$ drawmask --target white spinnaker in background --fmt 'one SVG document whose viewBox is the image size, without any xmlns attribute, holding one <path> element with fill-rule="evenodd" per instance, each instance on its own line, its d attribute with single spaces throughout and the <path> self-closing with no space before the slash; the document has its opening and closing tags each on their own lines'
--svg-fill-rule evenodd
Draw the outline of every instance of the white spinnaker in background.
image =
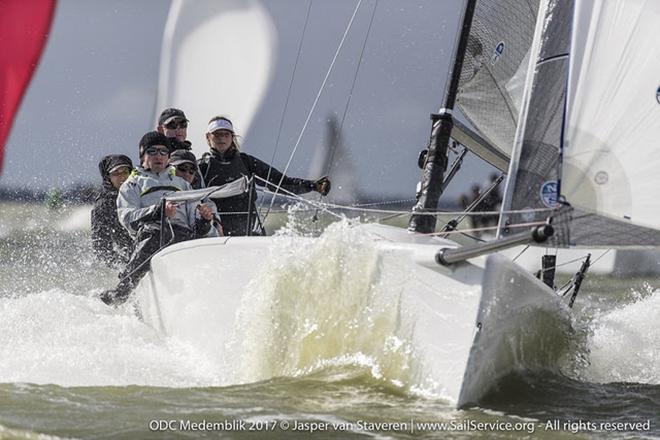
<svg viewBox="0 0 660 440">
<path fill-rule="evenodd" d="M 162 48 L 159 87 L 155 118 L 167 107 L 182 108 L 191 122 L 188 131 L 188 138 L 193 144 L 193 152 L 199 156 L 208 149 L 204 137 L 208 120 L 215 115 L 227 113 L 240 134 L 246 134 L 268 88 L 272 72 L 272 60 L 276 58 L 277 34 L 270 15 L 260 2 L 255 0 L 173 0 L 165 29 Z"/>
<path fill-rule="evenodd" d="M 660 3 L 655 0 L 576 0 L 568 97 L 568 128 L 564 143 L 561 191 L 571 205 L 593 213 L 620 220 L 631 220 L 634 224 L 660 229 L 660 206 L 657 202 L 658 194 L 657 176 L 660 165 L 660 103 L 657 92 L 660 81 L 660 47 L 657 43 L 657 28 L 660 21 Z"/>
</svg>

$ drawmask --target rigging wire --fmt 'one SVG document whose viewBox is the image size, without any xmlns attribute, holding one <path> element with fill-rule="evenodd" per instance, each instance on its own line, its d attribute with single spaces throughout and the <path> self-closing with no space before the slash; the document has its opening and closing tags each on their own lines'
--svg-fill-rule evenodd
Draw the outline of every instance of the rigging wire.
<svg viewBox="0 0 660 440">
<path fill-rule="evenodd" d="M 276 188 L 275 195 L 276 195 L 281 188 L 282 182 L 296 153 L 310 120 L 312 115 L 315 110 L 328 79 L 334 67 L 336 61 L 350 29 L 351 29 L 352 25 L 358 10 L 363 0 L 358 0 L 358 1 L 340 42 L 335 53 L 331 63 L 328 69 L 309 112 L 290 155 L 279 182 Z M 264 220 L 266 218 L 275 201 L 275 197 L 272 197 L 268 210 L 264 216 Z"/>
<path fill-rule="evenodd" d="M 610 249 L 605 250 L 599 257 L 590 264 L 590 266 L 593 266 L 596 262 L 602 258 L 608 253 L 612 250 L 612 248 L 608 248 Z"/>
<path fill-rule="evenodd" d="M 337 146 L 338 146 L 345 121 L 351 102 L 364 55 L 367 44 L 374 20 L 376 11 L 378 4 L 378 0 L 375 0 L 369 24 L 365 36 L 358 61 L 357 67 L 355 73 L 344 110 L 337 134 L 336 135 L 332 146 L 331 153 L 325 174 L 325 175 L 329 175 L 334 164 L 333 161 Z"/>
<path fill-rule="evenodd" d="M 353 205 L 343 205 L 334 203 L 322 202 L 313 202 L 326 207 L 338 210 L 377 214 L 383 214 L 396 216 L 401 215 L 411 215 L 411 210 L 403 210 L 399 211 L 388 209 L 383 209 L 363 208 Z M 310 202 L 310 200 L 285 190 L 283 187 L 279 187 L 279 190 L 274 192 L 264 188 L 258 188 L 259 191 L 275 196 L 286 198 L 292 198 L 301 201 Z M 454 215 L 464 214 L 464 211 L 429 211 L 419 215 L 432 215 L 434 216 L 445 215 L 449 216 Z M 546 210 L 544 207 L 539 209 L 523 210 L 508 210 L 503 212 L 509 214 L 521 214 Z M 501 211 L 483 211 L 481 212 L 475 212 L 467 213 L 467 215 L 474 216 L 499 214 Z M 486 227 L 473 230 L 490 230 L 495 229 L 495 227 Z M 266 183 L 265 179 L 255 175 L 254 178 Z M 545 222 L 537 222 L 536 224 L 545 224 Z M 284 194 L 277 194 L 281 191 Z"/>
<path fill-rule="evenodd" d="M 301 203 L 305 203 L 311 206 L 315 209 L 320 209 L 337 218 L 342 219 L 346 217 L 334 212 L 329 208 L 340 209 L 348 209 L 352 207 L 319 202 L 304 198 L 281 187 L 276 190 L 282 192 L 281 197 L 289 198 Z M 434 236 L 444 234 L 461 234 L 479 241 L 485 241 L 479 238 L 469 235 L 468 232 L 481 232 L 495 229 L 497 227 L 488 227 L 436 232 L 425 234 L 419 234 L 417 235 Z M 510 228 L 520 228 L 524 227 L 544 225 L 545 221 L 529 222 L 509 225 Z M 391 212 L 393 211 L 373 210 L 356 210 L 363 212 Z M 266 190 L 261 190 L 274 196 L 278 193 Z M 444 212 L 434 213 L 434 215 L 447 214 Z M 255 178 L 264 181 L 256 175 Z M 409 213 L 407 210 L 405 213 Z"/>
<path fill-rule="evenodd" d="M 361 66 L 369 36 L 370 35 L 378 4 L 378 0 L 375 0 L 370 20 L 360 53 L 357 66 L 346 103 L 339 126 L 331 147 L 331 153 L 327 163 L 327 167 L 323 175 L 328 176 L 330 175 L 334 164 L 334 157 L 342 135 L 344 123 L 349 110 L 355 87 Z M 319 194 L 318 201 L 321 201 L 324 196 Z M 316 212 L 314 216 L 314 222 L 318 219 Z"/>
<path fill-rule="evenodd" d="M 512 261 L 514 261 L 514 262 L 521 256 L 529 249 L 530 245 L 526 245 L 524 249 L 513 258 Z"/>
<path fill-rule="evenodd" d="M 280 121 L 274 150 L 270 161 L 266 180 L 269 180 L 277 152 L 279 148 L 281 135 L 285 117 L 288 107 L 296 72 L 302 50 L 303 43 L 309 22 L 311 7 L 314 0 L 310 0 L 308 4 L 305 20 L 298 47 L 298 49 L 288 89 Z M 261 199 L 259 209 L 261 209 L 261 205 L 264 203 Z"/>
</svg>

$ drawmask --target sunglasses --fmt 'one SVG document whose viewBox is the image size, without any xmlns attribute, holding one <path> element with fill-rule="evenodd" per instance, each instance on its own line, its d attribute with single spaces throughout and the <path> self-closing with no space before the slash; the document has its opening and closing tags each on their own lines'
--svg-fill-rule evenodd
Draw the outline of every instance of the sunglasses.
<svg viewBox="0 0 660 440">
<path fill-rule="evenodd" d="M 221 137 L 230 137 L 233 135 L 230 131 L 224 130 L 217 130 L 213 132 L 212 131 L 211 136 L 220 138 Z"/>
<path fill-rule="evenodd" d="M 146 154 L 150 156 L 155 156 L 153 155 L 159 154 L 164 156 L 168 156 L 170 154 L 168 149 L 166 148 L 148 147 L 145 151 Z"/>
<path fill-rule="evenodd" d="M 119 176 L 128 175 L 130 174 L 130 170 L 128 167 L 124 167 L 110 173 L 110 176 L 116 177 Z"/>
<path fill-rule="evenodd" d="M 188 126 L 188 122 L 186 121 L 172 121 L 168 123 L 163 126 L 168 129 L 187 128 Z"/>
<path fill-rule="evenodd" d="M 195 174 L 195 170 L 196 171 L 194 167 L 189 165 L 180 165 L 176 166 L 176 168 L 178 171 L 190 174 Z"/>
</svg>

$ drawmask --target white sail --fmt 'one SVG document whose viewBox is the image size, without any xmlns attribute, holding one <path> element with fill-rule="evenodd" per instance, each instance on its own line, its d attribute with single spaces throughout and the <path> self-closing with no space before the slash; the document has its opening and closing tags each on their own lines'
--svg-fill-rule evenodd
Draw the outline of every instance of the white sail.
<svg viewBox="0 0 660 440">
<path fill-rule="evenodd" d="M 561 192 L 571 205 L 589 212 L 643 226 L 660 229 L 660 204 L 658 198 L 660 159 L 660 99 L 658 95 L 660 64 L 660 47 L 657 43 L 658 25 L 660 21 L 660 3 L 656 0 L 576 0 L 569 85 L 568 117 L 569 123 L 563 151 Z"/>
<path fill-rule="evenodd" d="M 230 117 L 241 134 L 246 135 L 270 82 L 272 61 L 275 57 L 276 33 L 270 15 L 258 0 L 173 0 L 166 26 L 162 51 L 156 117 L 164 108 L 175 107 L 183 109 L 191 122 L 188 131 L 188 138 L 192 141 L 194 153 L 199 154 L 207 150 L 204 135 L 208 119 L 223 111 L 231 111 Z M 227 103 L 231 103 L 231 109 L 227 110 Z"/>
</svg>

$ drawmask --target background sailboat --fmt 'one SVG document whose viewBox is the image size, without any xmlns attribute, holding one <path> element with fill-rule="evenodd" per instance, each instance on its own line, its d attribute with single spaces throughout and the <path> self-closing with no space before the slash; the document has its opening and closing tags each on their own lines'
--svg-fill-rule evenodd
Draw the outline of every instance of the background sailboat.
<svg viewBox="0 0 660 440">
<path fill-rule="evenodd" d="M 354 165 L 343 138 L 341 124 L 335 115 L 329 115 L 327 119 L 327 127 L 325 135 L 317 145 L 308 175 L 315 176 L 321 176 L 328 175 L 333 185 L 332 202 L 344 205 L 350 205 L 366 198 L 360 195 L 357 179 L 358 171 Z"/>
<path fill-rule="evenodd" d="M 163 39 L 158 92 L 154 122 L 163 109 L 170 107 L 183 108 L 192 123 L 189 129 L 189 137 L 193 142 L 194 152 L 200 156 L 208 147 L 204 139 L 205 129 L 209 118 L 227 111 L 240 133 L 248 133 L 256 114 L 255 110 L 261 106 L 265 95 L 271 84 L 275 59 L 279 56 L 277 46 L 278 36 L 271 16 L 259 0 L 228 0 L 220 2 L 212 0 L 193 1 L 172 0 Z"/>
</svg>

